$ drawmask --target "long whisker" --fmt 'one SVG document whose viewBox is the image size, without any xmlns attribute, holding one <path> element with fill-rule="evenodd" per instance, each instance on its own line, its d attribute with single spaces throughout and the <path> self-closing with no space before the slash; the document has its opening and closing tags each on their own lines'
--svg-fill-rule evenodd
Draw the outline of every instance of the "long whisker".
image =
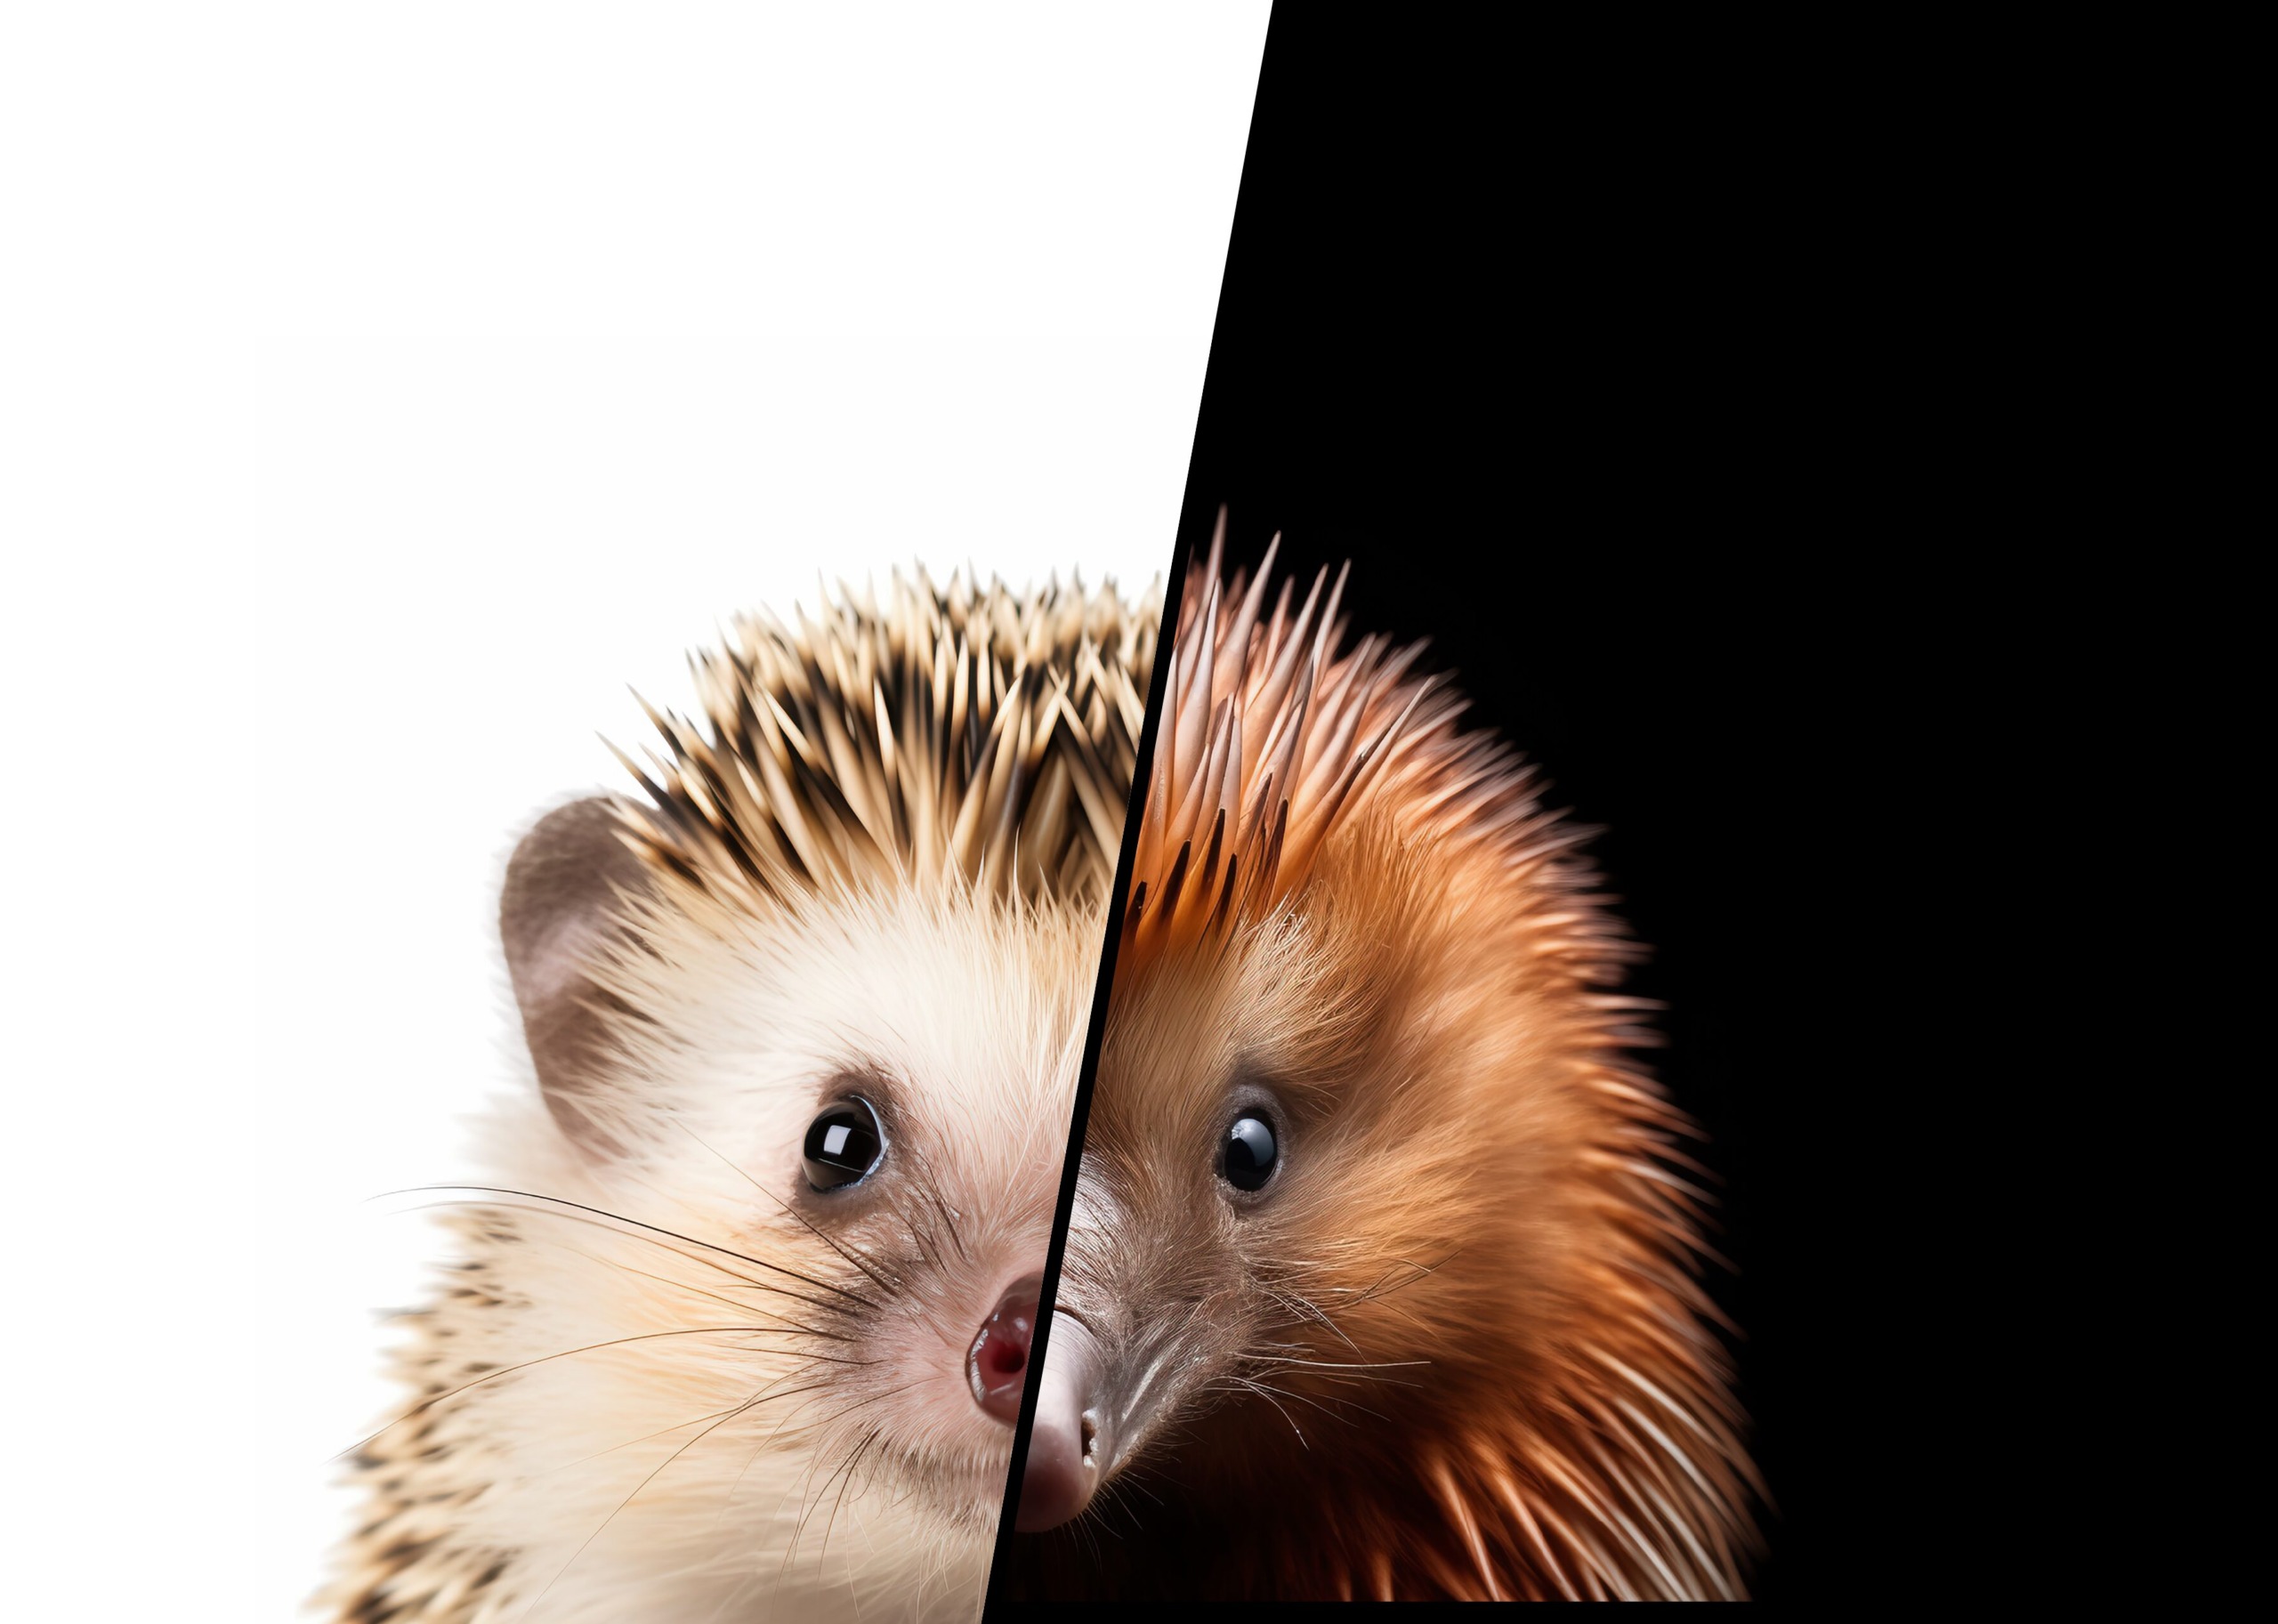
<svg viewBox="0 0 2278 1624">
<path fill-rule="evenodd" d="M 1256 1393 L 1274 1407 L 1290 1426 L 1303 1447 L 1310 1450 L 1310 1446 L 1294 1420 L 1273 1397 L 1274 1390 L 1245 1378 L 1236 1377 L 1232 1379 L 1243 1388 Z"/>
<path fill-rule="evenodd" d="M 768 1334 L 777 1328 L 762 1326 L 734 1326 L 689 1328 L 648 1333 L 602 1341 L 540 1357 L 485 1373 L 474 1380 L 421 1402 L 370 1434 L 331 1458 L 338 1461 L 368 1446 L 392 1428 L 450 1399 L 491 1381 L 556 1360 L 649 1340 L 703 1334 Z"/>
<path fill-rule="evenodd" d="M 690 1283 L 650 1272 L 571 1246 L 565 1246 L 565 1249 L 595 1263 L 699 1296 L 741 1312 L 766 1314 L 767 1312 Z M 795 1321 L 783 1321 L 784 1327 L 808 1334 L 850 1342 L 852 1338 L 801 1325 Z M 767 1287 L 757 1287 L 761 1289 L 778 1289 Z M 647 1237 L 632 1237 L 646 1240 Z"/>
<path fill-rule="evenodd" d="M 1432 1361 L 1423 1360 L 1373 1362 L 1328 1361 L 1296 1358 L 1285 1355 L 1254 1354 L 1249 1357 L 1262 1361 L 1326 1369 L 1355 1370 L 1428 1367 Z"/>
<path fill-rule="evenodd" d="M 828 1303 L 807 1294 L 759 1280 L 691 1253 L 685 1253 L 677 1246 L 668 1246 L 652 1234 L 641 1234 L 634 1230 L 620 1230 L 611 1224 L 603 1224 L 597 1218 L 586 1218 L 574 1212 L 558 1212 L 553 1208 L 519 1208 L 507 1200 L 440 1200 L 428 1203 L 428 1209 L 450 1209 L 454 1208 L 491 1208 L 498 1212 L 523 1212 L 535 1218 L 553 1218 L 560 1224 L 578 1224 L 630 1241 L 635 1241 L 702 1266 L 717 1271 L 754 1291 L 772 1291 L 773 1296 L 788 1296 L 793 1303 L 801 1303 L 830 1314 L 852 1314 L 852 1310 L 840 1303 Z M 836 1342 L 852 1342 L 852 1337 L 836 1330 L 821 1330 L 778 1314 L 771 1314 L 753 1303 L 735 1303 L 747 1314 L 763 1314 L 811 1337 L 828 1337 Z"/>
<path fill-rule="evenodd" d="M 752 1289 L 768 1292 L 835 1314 L 851 1314 L 852 1311 L 841 1305 L 821 1300 L 783 1287 L 754 1279 L 710 1258 L 700 1257 L 651 1235 L 621 1228 L 578 1213 L 544 1207 L 529 1208 L 505 1202 L 465 1200 L 429 1204 L 429 1209 L 485 1208 L 549 1217 L 561 1222 L 583 1224 L 624 1239 L 638 1241 L 718 1272 Z M 753 1306 L 738 1305 L 749 1313 L 767 1312 Z M 812 1334 L 832 1335 L 817 1330 Z"/>
<path fill-rule="evenodd" d="M 1266 1287 L 1266 1295 L 1297 1315 L 1300 1321 L 1310 1319 L 1318 1321 L 1356 1353 L 1361 1351 L 1325 1311 L 1302 1297 L 1294 1297 Z"/>
<path fill-rule="evenodd" d="M 1276 1387 L 1269 1390 L 1297 1402 L 1307 1404 L 1339 1421 L 1349 1421 L 1349 1418 L 1343 1417 L 1327 1407 L 1329 1403 L 1345 1404 L 1379 1420 L 1389 1420 L 1380 1413 L 1353 1400 L 1325 1394 L 1321 1396 L 1326 1402 L 1292 1390 Z M 1257 1384 L 1262 1389 L 1264 1384 Z"/>
<path fill-rule="evenodd" d="M 744 1253 L 582 1203 L 529 1192 L 500 1187 L 469 1184 L 443 1184 L 418 1187 L 394 1194 L 465 1190 L 491 1194 L 511 1196 L 576 1209 L 677 1240 L 798 1281 L 803 1283 L 842 1297 L 875 1313 L 879 1305 L 855 1293 Z"/>
</svg>

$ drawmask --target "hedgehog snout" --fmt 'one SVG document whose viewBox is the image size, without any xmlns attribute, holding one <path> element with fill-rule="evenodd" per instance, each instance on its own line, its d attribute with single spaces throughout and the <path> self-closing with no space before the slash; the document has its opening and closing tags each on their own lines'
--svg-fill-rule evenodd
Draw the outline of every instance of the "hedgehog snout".
<svg viewBox="0 0 2278 1624">
<path fill-rule="evenodd" d="M 1101 1367 L 1098 1346 L 1084 1326 L 1062 1313 L 1054 1318 L 1048 1360 L 1039 1379 L 1039 1390 L 1015 1522 L 1018 1531 L 1035 1532 L 1058 1526 L 1081 1514 L 1097 1491 L 1111 1450 L 1108 1406 L 1099 1402 L 1097 1378 Z"/>
<path fill-rule="evenodd" d="M 973 1395 L 984 1412 L 1008 1425 L 1016 1423 L 1030 1361 L 1030 1355 L 1041 1289 L 1040 1277 L 1031 1275 L 1009 1287 L 981 1327 L 970 1348 L 967 1361 L 968 1378 Z"/>
</svg>

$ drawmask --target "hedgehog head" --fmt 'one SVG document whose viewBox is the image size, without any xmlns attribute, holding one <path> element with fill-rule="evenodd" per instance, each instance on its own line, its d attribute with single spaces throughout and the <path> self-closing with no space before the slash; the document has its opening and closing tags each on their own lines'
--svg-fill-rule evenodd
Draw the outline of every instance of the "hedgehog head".
<svg viewBox="0 0 2278 1624">
<path fill-rule="evenodd" d="M 1748 1537 L 1725 1372 L 1698 1284 L 1695 1199 L 1676 1171 L 1681 1119 L 1625 1051 L 1647 1038 L 1615 985 L 1631 952 L 1576 846 L 1590 833 L 1543 806 L 1532 770 L 1490 733 L 1458 730 L 1462 697 L 1416 668 L 1418 649 L 1348 636 L 1337 616 L 1345 577 L 1273 588 L 1271 551 L 1255 579 L 1220 580 L 1217 551 L 1186 586 L 1019 1516 L 1025 1530 L 1097 1516 L 1159 1572 L 1178 1572 L 1208 1595 L 1724 1594 Z M 1079 1566 L 1080 1523 L 1031 1559 Z"/>
<path fill-rule="evenodd" d="M 553 1585 L 547 1612 L 677 1595 L 699 1612 L 731 1596 L 820 1595 L 891 1616 L 973 1584 L 998 1511 L 1154 642 L 1155 618 L 1104 591 L 937 588 L 898 580 L 886 605 L 844 596 L 793 628 L 755 618 L 696 666 L 702 720 L 656 714 L 658 746 L 632 768 L 646 796 L 577 801 L 541 821 L 511 863 L 501 915 L 508 959 L 543 1101 L 496 1134 L 486 1248 L 511 1247 L 512 1298 L 480 1329 L 485 1366 L 514 1373 L 437 1409 L 514 1479 L 455 1513 L 454 1538 L 522 1553 L 509 1572 Z"/>
</svg>

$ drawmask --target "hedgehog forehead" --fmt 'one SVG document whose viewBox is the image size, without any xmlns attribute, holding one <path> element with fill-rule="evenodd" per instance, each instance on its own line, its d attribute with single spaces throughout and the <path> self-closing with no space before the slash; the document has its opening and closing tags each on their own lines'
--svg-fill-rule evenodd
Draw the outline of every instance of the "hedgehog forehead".
<svg viewBox="0 0 2278 1624">
<path fill-rule="evenodd" d="M 695 920 L 677 910 L 655 912 L 644 923 L 644 950 L 624 960 L 612 989 L 646 1018 L 628 1036 L 627 1062 L 642 1089 L 733 1136 L 754 1135 L 763 1147 L 794 1145 L 820 1103 L 843 1094 L 871 1094 L 960 1168 L 987 1170 L 1038 1133 L 1065 1134 L 1065 1106 L 1080 1054 L 1103 927 L 1098 906 L 1027 905 L 951 880 L 930 886 L 868 887 L 840 896 Z"/>
<path fill-rule="evenodd" d="M 1127 1155 L 1145 1155 L 1188 1141 L 1198 1126 L 1212 1127 L 1226 1103 L 1246 1089 L 1262 1089 L 1301 1109 L 1314 1109 L 1343 1079 L 1336 1052 L 1336 1021 L 1317 1006 L 1324 962 L 1304 910 L 1284 908 L 1269 919 L 1246 925 L 1236 939 L 1143 961 L 1118 982 L 1092 1111 L 1110 1148 L 1128 1143 Z"/>
<path fill-rule="evenodd" d="M 1466 1071 L 1477 1034 L 1462 1030 L 1498 999 L 1509 977 L 1501 946 L 1456 901 L 1475 861 L 1432 832 L 1404 836 L 1391 809 L 1378 807 L 1334 834 L 1302 885 L 1262 918 L 1240 921 L 1223 937 L 1159 953 L 1119 974 L 1093 1117 L 1125 1126 L 1137 1156 L 1154 1136 L 1185 1134 L 1246 1090 L 1263 1090 L 1303 1121 L 1337 1115 L 1396 1113 L 1466 1089 Z"/>
<path fill-rule="evenodd" d="M 1069 911 L 999 903 L 983 895 L 946 887 L 932 899 L 909 889 L 827 902 L 807 910 L 789 940 L 771 939 L 760 957 L 775 1028 L 792 1022 L 809 1030 L 809 1047 L 875 1068 L 923 1096 L 927 1090 L 1054 1079 L 1073 1066 L 1069 1046 L 1080 1007 L 1087 1002 L 1096 949 L 1096 912 L 1090 942 Z"/>
</svg>

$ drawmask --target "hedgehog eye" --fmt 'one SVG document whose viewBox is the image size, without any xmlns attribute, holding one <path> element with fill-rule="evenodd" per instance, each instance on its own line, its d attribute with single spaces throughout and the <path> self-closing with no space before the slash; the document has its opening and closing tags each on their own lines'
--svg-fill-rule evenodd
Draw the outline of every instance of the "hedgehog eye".
<svg viewBox="0 0 2278 1624">
<path fill-rule="evenodd" d="M 885 1135 L 875 1110 L 860 1096 L 832 1102 L 817 1115 L 807 1130 L 804 1149 L 804 1171 L 810 1185 L 818 1192 L 827 1192 L 856 1184 L 865 1178 L 883 1159 Z"/>
<path fill-rule="evenodd" d="M 1278 1163 L 1278 1142 L 1269 1122 L 1256 1114 L 1243 1114 L 1230 1126 L 1222 1146 L 1219 1168 L 1224 1177 L 1236 1188 L 1250 1192 L 1260 1189 L 1270 1180 Z"/>
</svg>

